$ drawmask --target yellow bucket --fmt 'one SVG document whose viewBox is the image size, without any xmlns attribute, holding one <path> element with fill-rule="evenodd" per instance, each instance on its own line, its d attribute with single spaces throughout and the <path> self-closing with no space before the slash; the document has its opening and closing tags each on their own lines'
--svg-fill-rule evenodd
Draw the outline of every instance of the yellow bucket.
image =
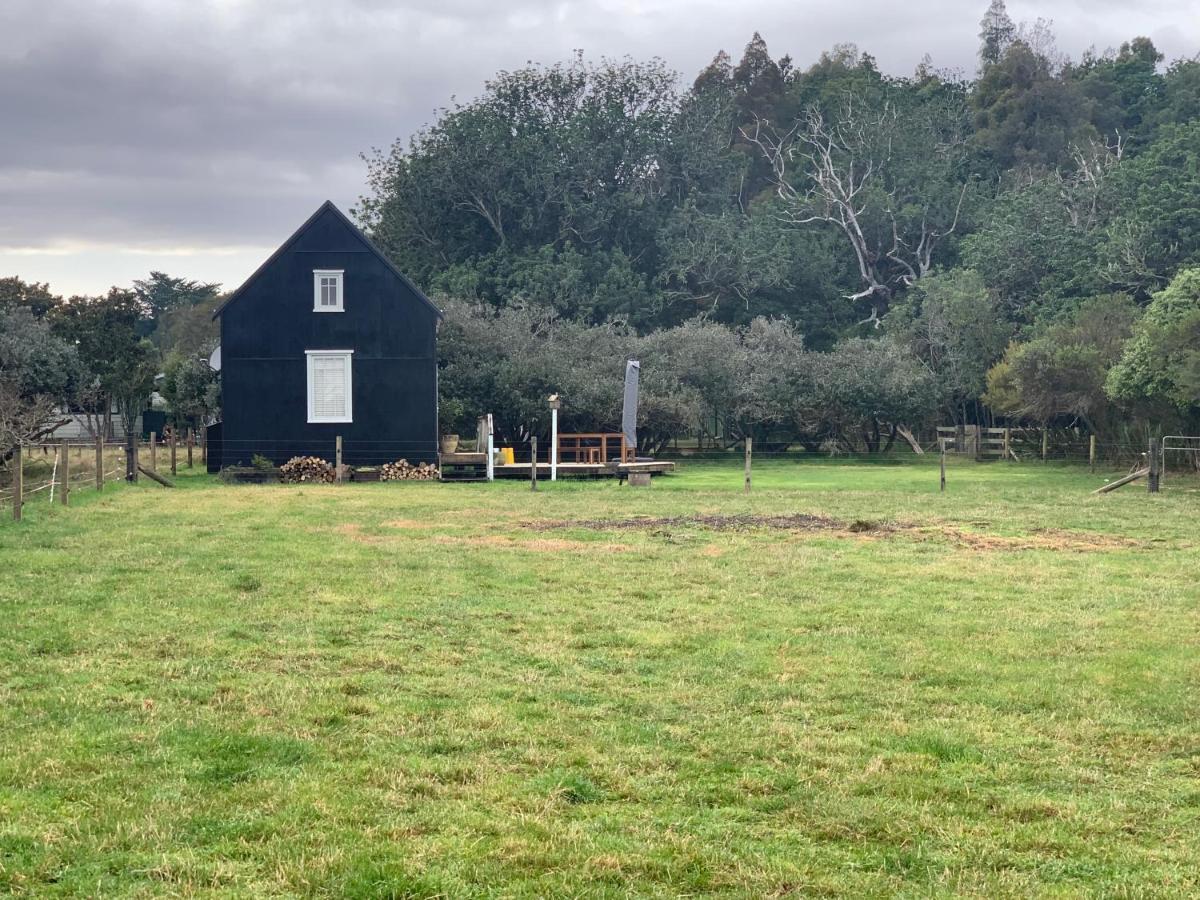
<svg viewBox="0 0 1200 900">
<path fill-rule="evenodd" d="M 502 447 L 500 450 L 502 464 L 509 465 L 513 465 L 515 462 L 514 449 L 510 447 Z"/>
</svg>

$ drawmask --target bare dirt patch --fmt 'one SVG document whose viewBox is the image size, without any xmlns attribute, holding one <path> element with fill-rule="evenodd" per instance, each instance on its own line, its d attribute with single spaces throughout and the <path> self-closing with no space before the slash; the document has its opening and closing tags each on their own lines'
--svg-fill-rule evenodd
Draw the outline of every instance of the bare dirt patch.
<svg viewBox="0 0 1200 900">
<path fill-rule="evenodd" d="M 1145 542 L 1124 536 L 1050 529 L 1037 530 L 1027 535 L 1002 535 L 980 530 L 967 530 L 951 525 L 927 525 L 859 520 L 847 522 L 810 514 L 766 515 L 732 515 L 704 514 L 687 516 L 541 521 L 520 523 L 521 528 L 534 532 L 574 529 L 609 531 L 642 531 L 669 539 L 681 531 L 697 528 L 725 532 L 773 531 L 797 535 L 824 533 L 847 538 L 874 539 L 905 533 L 920 541 L 946 541 L 959 548 L 980 552 L 1007 552 L 1041 550 L 1075 553 L 1150 547 Z M 515 537 L 503 534 L 461 535 L 437 534 L 431 539 L 438 543 L 547 553 L 562 552 L 588 553 L 603 552 L 627 552 L 633 549 L 629 544 L 544 537 Z M 330 530 L 355 542 L 374 546 L 392 543 L 400 537 L 365 533 L 358 523 L 341 523 Z M 428 523 L 400 518 L 382 523 L 383 527 L 402 529 L 428 528 Z M 710 544 L 701 549 L 702 555 L 716 557 L 723 552 L 719 546 Z"/>
<path fill-rule="evenodd" d="M 1054 530 L 1039 531 L 1029 535 L 1013 536 L 964 531 L 952 528 L 920 529 L 920 534 L 947 539 L 958 545 L 973 550 L 986 551 L 1048 550 L 1066 552 L 1089 552 L 1146 547 L 1144 543 L 1135 539 L 1118 536 Z"/>
<path fill-rule="evenodd" d="M 704 515 L 665 517 L 638 517 L 615 519 L 548 521 L 528 523 L 527 527 L 536 530 L 548 530 L 568 528 L 578 528 L 604 530 L 670 530 L 680 528 L 700 527 L 718 531 L 744 531 L 756 529 L 770 529 L 788 531 L 811 531 L 846 530 L 852 526 L 824 517 L 804 514 L 782 515 Z M 886 530 L 892 526 L 864 522 L 854 523 L 857 531 Z"/>
<path fill-rule="evenodd" d="M 518 539 L 502 535 L 464 536 L 437 535 L 432 539 L 437 543 L 479 547 L 518 549 L 539 552 L 625 552 L 634 548 L 626 544 L 546 538 Z"/>
<path fill-rule="evenodd" d="M 546 521 L 525 523 L 525 527 L 537 531 L 576 528 L 602 530 L 643 530 L 669 537 L 676 531 L 689 528 L 702 528 L 707 530 L 744 532 L 763 529 L 792 533 L 830 533 L 843 536 L 869 537 L 911 534 L 919 540 L 947 540 L 960 547 L 980 551 L 1048 550 L 1066 552 L 1086 552 L 1147 547 L 1143 541 L 1120 536 L 1046 529 L 1028 535 L 1012 536 L 965 530 L 951 526 L 925 526 L 912 523 L 874 522 L 865 520 L 839 521 L 828 517 L 804 514 L 764 515 L 704 515 L 665 517 L 637 517 L 614 519 Z M 711 544 L 702 551 L 705 555 L 715 555 Z"/>
</svg>

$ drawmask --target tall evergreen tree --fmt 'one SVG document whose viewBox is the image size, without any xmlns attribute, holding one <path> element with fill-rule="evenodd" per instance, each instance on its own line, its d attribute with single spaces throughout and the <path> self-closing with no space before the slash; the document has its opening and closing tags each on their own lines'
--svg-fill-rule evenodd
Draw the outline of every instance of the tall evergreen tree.
<svg viewBox="0 0 1200 900">
<path fill-rule="evenodd" d="M 1007 11 L 1004 0 L 992 0 L 981 22 L 981 30 L 979 36 L 981 43 L 980 52 L 981 70 L 999 61 L 1007 48 L 1013 41 L 1016 35 L 1016 26 Z"/>
</svg>

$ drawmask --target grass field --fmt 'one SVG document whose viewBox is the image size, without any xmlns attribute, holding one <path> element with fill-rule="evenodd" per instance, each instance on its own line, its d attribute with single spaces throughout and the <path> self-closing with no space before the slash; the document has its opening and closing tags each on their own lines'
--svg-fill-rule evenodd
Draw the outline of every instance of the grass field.
<svg viewBox="0 0 1200 900">
<path fill-rule="evenodd" d="M 1050 465 L 954 465 L 943 496 L 932 466 L 773 462 L 756 467 L 754 494 L 742 495 L 740 467 L 694 464 L 645 491 L 603 482 L 544 484 L 536 495 L 524 483 L 231 487 L 183 473 L 175 492 L 149 484 L 77 494 L 68 510 L 32 503 L 22 524 L 0 523 L 0 892 L 44 896 L 175 895 L 393 897 L 684 896 L 1193 896 L 1200 892 L 1200 484 L 1173 482 L 1155 498 L 1139 486 L 1092 498 L 1101 476 Z M 688 516 L 821 516 L 830 519 L 728 529 L 686 521 Z M 677 519 L 628 527 L 630 516 Z"/>
</svg>

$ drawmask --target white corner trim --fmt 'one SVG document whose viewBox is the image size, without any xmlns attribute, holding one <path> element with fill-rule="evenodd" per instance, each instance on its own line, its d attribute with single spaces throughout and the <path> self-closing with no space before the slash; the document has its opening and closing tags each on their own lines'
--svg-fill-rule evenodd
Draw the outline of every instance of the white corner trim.
<svg viewBox="0 0 1200 900">
<path fill-rule="evenodd" d="M 313 311 L 320 313 L 345 312 L 344 299 L 344 269 L 314 269 L 313 274 Z M 323 279 L 333 279 L 332 287 L 336 292 L 336 305 L 322 304 L 322 285 Z"/>
</svg>

